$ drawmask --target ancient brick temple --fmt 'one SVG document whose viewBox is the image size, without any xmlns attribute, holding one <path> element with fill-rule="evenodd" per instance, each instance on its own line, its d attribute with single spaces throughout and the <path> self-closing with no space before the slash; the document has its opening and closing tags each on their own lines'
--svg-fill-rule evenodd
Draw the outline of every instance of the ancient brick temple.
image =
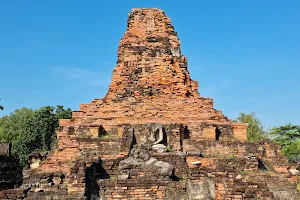
<svg viewBox="0 0 300 200">
<path fill-rule="evenodd" d="M 119 44 L 117 65 L 114 69 L 112 79 L 107 95 L 102 99 L 95 99 L 89 104 L 80 104 L 80 111 L 74 111 L 72 119 L 60 120 L 60 127 L 57 132 L 58 140 L 58 148 L 45 160 L 33 165 L 32 169 L 24 171 L 24 179 L 22 188 L 12 190 L 2 191 L 0 197 L 5 199 L 152 199 L 300 199 L 296 189 L 298 168 L 290 163 L 280 154 L 280 146 L 269 141 L 253 142 L 246 142 L 246 124 L 233 122 L 213 107 L 213 99 L 201 97 L 198 91 L 198 82 L 192 80 L 188 71 L 186 58 L 181 52 L 179 39 L 169 19 L 161 9 L 132 9 L 129 15 L 127 29 Z"/>
</svg>

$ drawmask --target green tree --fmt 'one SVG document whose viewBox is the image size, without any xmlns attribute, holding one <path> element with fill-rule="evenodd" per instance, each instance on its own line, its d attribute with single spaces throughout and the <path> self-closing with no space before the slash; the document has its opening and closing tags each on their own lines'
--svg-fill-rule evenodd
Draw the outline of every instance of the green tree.
<svg viewBox="0 0 300 200">
<path fill-rule="evenodd" d="M 255 113 L 248 114 L 242 113 L 240 113 L 240 114 L 236 121 L 238 122 L 242 122 L 247 124 L 248 125 L 247 132 L 247 140 L 250 141 L 257 141 L 261 140 L 265 138 L 265 132 L 263 131 L 263 127 L 261 123 L 256 116 Z"/>
<path fill-rule="evenodd" d="M 32 124 L 33 122 L 34 114 L 34 110 L 32 109 L 26 108 L 16 109 L 13 113 L 9 114 L 11 115 L 3 116 L 0 120 L 0 141 L 11 141 L 18 137 L 18 135 L 24 134 L 29 131 L 31 132 L 31 129 L 28 129 L 28 124 Z"/>
<path fill-rule="evenodd" d="M 283 152 L 288 158 L 291 162 L 295 162 L 300 161 L 300 126 L 296 125 L 289 124 L 287 125 L 272 128 L 269 134 L 273 136 L 274 137 L 276 137 L 272 140 L 278 142 L 282 145 L 282 150 Z"/>
<path fill-rule="evenodd" d="M 55 111 L 57 119 L 68 119 L 72 118 L 72 110 L 69 108 L 66 109 L 66 110 L 62 107 L 64 106 L 58 105 L 57 106 Z"/>
<path fill-rule="evenodd" d="M 35 125 L 35 110 L 26 108 L 22 108 L 17 110 L 16 110 L 11 114 L 9 116 L 5 116 L 0 119 L 0 141 L 8 142 L 12 142 L 12 153 L 18 157 L 23 165 L 26 165 L 27 156 L 30 152 L 39 147 L 40 142 L 37 136 L 34 131 Z"/>
<path fill-rule="evenodd" d="M 283 152 L 288 158 L 290 162 L 296 162 L 300 161 L 300 141 L 295 141 L 291 143 L 291 144 L 284 147 L 283 148 Z"/>
<path fill-rule="evenodd" d="M 57 119 L 55 115 L 55 108 L 50 106 L 45 106 L 35 111 L 35 120 L 34 118 L 35 128 L 34 127 L 33 130 L 34 135 L 39 139 L 40 143 L 39 150 L 47 151 L 51 150 L 52 143 L 55 136 L 55 130 L 57 123 Z"/>
<path fill-rule="evenodd" d="M 11 142 L 12 144 L 12 153 L 16 155 L 20 160 L 24 167 L 27 163 L 27 155 L 35 150 L 42 151 L 50 151 L 56 143 L 56 134 L 55 130 L 59 125 L 58 121 L 62 118 L 71 118 L 71 113 L 73 112 L 69 108 L 65 110 L 62 106 L 57 106 L 56 108 L 51 106 L 46 106 L 36 110 L 25 108 L 19 109 L 7 116 L 0 118 L 0 141 Z"/>
<path fill-rule="evenodd" d="M 299 140 L 300 140 L 300 126 L 296 125 L 288 124 L 288 125 L 276 127 L 272 128 L 269 134 L 275 136 L 274 142 L 275 141 L 276 141 L 280 143 L 281 145 L 285 146 L 289 145 L 293 142 Z"/>
</svg>

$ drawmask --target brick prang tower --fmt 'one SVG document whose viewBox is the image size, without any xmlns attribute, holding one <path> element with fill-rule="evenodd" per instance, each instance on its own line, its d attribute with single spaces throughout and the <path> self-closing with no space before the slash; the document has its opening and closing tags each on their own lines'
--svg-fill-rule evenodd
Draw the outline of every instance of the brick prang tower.
<svg viewBox="0 0 300 200">
<path fill-rule="evenodd" d="M 24 171 L 24 179 L 22 188 L 0 192 L 0 199 L 23 199 L 177 199 L 296 199 L 300 196 L 296 189 L 297 180 L 297 166 L 288 162 L 281 152 L 281 147 L 269 141 L 247 142 L 247 124 L 235 123 L 222 114 L 222 112 L 213 108 L 213 99 L 201 97 L 198 91 L 198 82 L 191 79 L 187 59 L 181 52 L 179 39 L 168 17 L 159 9 L 143 9 L 132 9 L 128 17 L 128 25 L 118 48 L 118 59 L 107 94 L 104 98 L 93 100 L 90 104 L 80 104 L 80 111 L 74 111 L 71 119 L 62 119 L 57 133 L 58 147 L 46 160 L 40 162 L 38 167 Z M 169 177 L 163 176 L 153 169 L 145 167 L 150 160 L 164 164 L 169 163 L 174 167 L 174 175 Z M 131 162 L 129 167 L 120 170 L 120 163 L 141 159 L 133 153 L 137 147 L 143 150 L 145 155 L 149 154 L 151 158 L 145 158 L 142 166 Z M 167 147 L 165 151 L 159 152 L 147 147 L 152 142 L 149 138 L 156 137 L 160 130 L 163 134 L 163 141 L 158 145 Z"/>
</svg>

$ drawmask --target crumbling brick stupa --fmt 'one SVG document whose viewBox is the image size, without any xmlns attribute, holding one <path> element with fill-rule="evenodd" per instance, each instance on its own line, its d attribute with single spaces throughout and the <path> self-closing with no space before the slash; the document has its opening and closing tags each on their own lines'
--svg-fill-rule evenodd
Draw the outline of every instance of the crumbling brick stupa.
<svg viewBox="0 0 300 200">
<path fill-rule="evenodd" d="M 241 123 L 235 123 L 213 108 L 213 99 L 200 97 L 197 82 L 192 80 L 188 71 L 186 58 L 182 55 L 179 40 L 169 19 L 161 9 L 132 9 L 129 15 L 127 30 L 121 40 L 118 50 L 118 59 L 107 95 L 102 99 L 95 99 L 89 104 L 80 104 L 80 111 L 73 112 L 72 119 L 61 120 L 58 132 L 58 148 L 45 159 L 33 164 L 31 169 L 24 171 L 23 187 L 0 192 L 0 199 L 192 199 L 300 199 L 296 187 L 299 180 L 297 166 L 289 163 L 280 153 L 280 146 L 269 141 L 247 142 L 246 130 L 248 125 Z"/>
</svg>

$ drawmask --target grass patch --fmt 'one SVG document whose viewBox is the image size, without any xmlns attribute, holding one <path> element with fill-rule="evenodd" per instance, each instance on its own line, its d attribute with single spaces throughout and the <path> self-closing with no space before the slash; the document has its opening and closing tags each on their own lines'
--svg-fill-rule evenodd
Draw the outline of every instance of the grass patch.
<svg viewBox="0 0 300 200">
<path fill-rule="evenodd" d="M 181 183 L 185 184 L 187 181 L 187 177 L 186 176 L 182 176 L 179 181 Z"/>
<path fill-rule="evenodd" d="M 230 159 L 228 160 L 233 159 L 235 158 L 235 155 L 231 154 L 231 155 L 224 156 L 226 155 L 221 155 L 220 152 L 217 152 L 216 155 L 217 158 L 222 159 Z"/>
<path fill-rule="evenodd" d="M 68 165 L 71 166 L 73 162 L 72 160 L 68 160 Z"/>
<path fill-rule="evenodd" d="M 277 174 L 273 171 L 271 171 L 265 170 L 267 171 L 263 171 L 263 173 L 268 173 L 266 174 L 272 175 Z"/>
<path fill-rule="evenodd" d="M 226 158 L 224 159 L 234 159 L 235 157 L 235 155 L 229 155 L 224 157 Z"/>
<path fill-rule="evenodd" d="M 79 138 L 88 138 L 89 137 L 87 133 L 83 132 L 82 132 L 78 134 Z"/>
<path fill-rule="evenodd" d="M 298 183 L 297 184 L 297 190 L 300 191 L 300 182 Z"/>
<path fill-rule="evenodd" d="M 217 158 L 221 159 L 225 158 L 219 153 L 221 152 L 217 152 L 216 155 Z"/>
<path fill-rule="evenodd" d="M 117 176 L 115 175 L 110 175 L 110 180 L 114 181 L 117 180 Z"/>
<path fill-rule="evenodd" d="M 171 148 L 168 144 L 167 149 L 167 151 L 170 152 L 172 152 L 172 146 Z"/>
<path fill-rule="evenodd" d="M 245 170 L 239 172 L 242 174 L 247 175 L 251 172 L 250 171 L 246 170 Z"/>
<path fill-rule="evenodd" d="M 105 135 L 101 136 L 101 139 L 117 139 L 121 138 L 117 135 Z"/>
</svg>

